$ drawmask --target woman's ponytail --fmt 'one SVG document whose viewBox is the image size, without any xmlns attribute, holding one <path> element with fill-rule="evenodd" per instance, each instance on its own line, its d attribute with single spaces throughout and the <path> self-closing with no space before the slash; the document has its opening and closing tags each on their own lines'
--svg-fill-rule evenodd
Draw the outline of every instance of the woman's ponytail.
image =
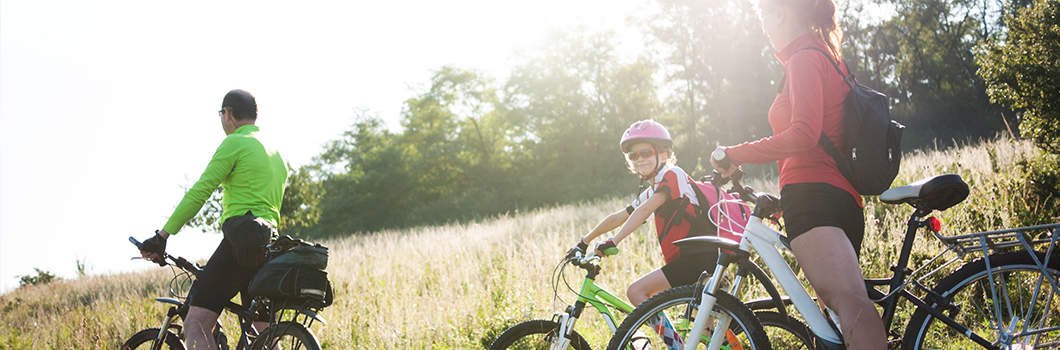
<svg viewBox="0 0 1060 350">
<path fill-rule="evenodd" d="M 819 39 L 823 41 L 829 48 L 833 55 L 838 59 L 841 57 L 840 49 L 843 33 L 839 26 L 836 16 L 836 7 L 833 0 L 811 0 L 809 16 L 811 27 Z"/>
</svg>

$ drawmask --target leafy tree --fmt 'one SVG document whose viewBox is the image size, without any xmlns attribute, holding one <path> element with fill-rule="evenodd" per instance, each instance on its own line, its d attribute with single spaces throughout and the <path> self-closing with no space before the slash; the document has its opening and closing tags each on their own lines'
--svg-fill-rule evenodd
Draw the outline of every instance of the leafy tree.
<svg viewBox="0 0 1060 350">
<path fill-rule="evenodd" d="M 277 228 L 281 234 L 289 234 L 293 236 L 305 236 L 309 232 L 302 232 L 318 223 L 320 216 L 319 200 L 323 190 L 320 181 L 313 175 L 319 172 L 315 165 L 303 166 L 297 169 L 288 164 L 289 173 L 280 211 L 280 222 Z"/>
<path fill-rule="evenodd" d="M 55 275 L 46 271 L 41 270 L 38 268 L 34 268 L 37 274 L 38 275 L 30 275 L 18 276 L 20 279 L 19 285 L 22 287 L 32 285 L 42 285 L 57 281 L 62 279 L 55 276 Z"/>
<path fill-rule="evenodd" d="M 476 71 L 446 66 L 435 72 L 429 90 L 406 101 L 402 124 L 404 130 L 399 139 L 412 179 L 417 185 L 412 195 L 417 199 L 415 204 L 406 208 L 408 221 L 420 223 L 437 223 L 497 210 L 496 202 L 486 199 L 487 194 L 504 189 L 509 182 L 510 158 L 506 154 L 509 143 L 506 137 L 506 110 L 500 103 L 499 89 L 493 80 Z"/>
<path fill-rule="evenodd" d="M 765 115 L 775 94 L 772 84 L 779 79 L 782 68 L 772 55 L 772 49 L 751 9 L 750 2 L 737 0 L 722 1 L 658 0 L 660 11 L 640 21 L 654 48 L 665 77 L 665 88 L 669 91 L 665 114 L 659 119 L 673 131 L 682 165 L 689 170 L 707 162 L 702 157 L 719 144 L 733 144 L 759 138 L 771 134 Z"/>
<path fill-rule="evenodd" d="M 409 174 L 396 136 L 385 129 L 385 123 L 381 120 L 370 116 L 363 110 L 351 130 L 345 132 L 343 139 L 332 141 L 317 159 L 321 168 L 338 168 L 327 172 L 322 179 L 322 195 L 319 201 L 320 219 L 314 230 L 315 235 L 328 236 L 380 229 L 399 222 L 404 209 L 413 204 L 410 193 L 417 185 Z"/>
<path fill-rule="evenodd" d="M 946 141 L 971 137 L 988 137 L 1005 128 L 1002 115 L 1008 109 L 991 103 L 986 93 L 986 83 L 977 73 L 978 67 L 975 57 L 976 42 L 996 36 L 1001 29 L 994 20 L 1005 8 L 989 1 L 967 0 L 889 0 L 882 3 L 893 7 L 897 14 L 878 23 L 863 23 L 867 15 L 863 7 L 856 3 L 846 9 L 844 18 L 847 39 L 844 45 L 844 54 L 859 80 L 888 94 L 892 99 L 892 117 L 910 127 L 902 138 L 907 148 L 929 145 L 935 140 Z"/>
<path fill-rule="evenodd" d="M 1008 30 L 1003 41 L 988 42 L 979 58 L 981 66 L 980 73 L 989 83 L 988 93 L 993 101 L 1009 105 L 1021 111 L 1020 131 L 1023 136 L 1033 138 L 1039 148 L 1053 154 L 1060 154 L 1060 2 L 1053 0 L 1035 0 L 1032 6 L 1005 18 Z"/>
<path fill-rule="evenodd" d="M 559 203 L 590 198 L 617 191 L 615 183 L 628 183 L 628 175 L 617 146 L 619 137 L 633 121 L 654 117 L 656 106 L 651 65 L 644 61 L 622 64 L 615 53 L 614 32 L 589 33 L 556 30 L 550 33 L 546 44 L 526 54 L 526 61 L 516 66 L 505 86 L 505 101 L 512 130 L 509 135 L 513 143 L 512 153 L 519 165 L 521 181 L 512 189 L 519 194 L 519 201 L 535 206 L 545 203 Z"/>
</svg>

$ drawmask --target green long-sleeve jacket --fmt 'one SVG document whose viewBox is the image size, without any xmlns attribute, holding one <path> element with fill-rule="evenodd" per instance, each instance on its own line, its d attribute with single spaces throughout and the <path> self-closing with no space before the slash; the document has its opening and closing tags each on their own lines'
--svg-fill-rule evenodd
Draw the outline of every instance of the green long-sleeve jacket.
<svg viewBox="0 0 1060 350">
<path fill-rule="evenodd" d="M 248 211 L 259 217 L 265 218 L 275 225 L 279 224 L 279 213 L 286 184 L 288 170 L 278 151 L 259 140 L 259 128 L 254 125 L 245 125 L 238 128 L 222 141 L 200 178 L 185 195 L 163 228 L 168 233 L 175 234 L 192 218 L 196 215 L 218 185 L 223 187 L 223 210 L 221 222 L 231 217 L 243 215 Z"/>
</svg>

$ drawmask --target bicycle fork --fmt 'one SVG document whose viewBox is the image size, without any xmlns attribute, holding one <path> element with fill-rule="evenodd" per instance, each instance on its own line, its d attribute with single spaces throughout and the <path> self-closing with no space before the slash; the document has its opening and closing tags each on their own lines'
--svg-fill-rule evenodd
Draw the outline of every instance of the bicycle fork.
<svg viewBox="0 0 1060 350">
<path fill-rule="evenodd" d="M 698 344 L 697 339 L 701 339 L 703 335 L 703 331 L 712 317 L 710 311 L 713 309 L 717 299 L 714 295 L 718 290 L 720 283 L 720 279 L 724 271 L 724 266 L 717 265 L 713 274 L 706 286 L 704 287 L 700 296 L 700 303 L 691 329 L 686 337 L 685 350 L 695 350 Z M 715 325 L 708 347 L 709 350 L 715 350 L 719 349 L 725 338 L 731 320 L 732 319 L 722 314 Z"/>
<path fill-rule="evenodd" d="M 557 323 L 558 327 L 556 333 L 551 341 L 552 345 L 550 347 L 551 350 L 563 350 L 567 349 L 571 341 L 571 334 L 573 331 L 577 316 L 572 316 L 576 309 L 574 306 L 569 306 L 562 312 L 557 312 L 553 317 L 553 321 Z"/>
<path fill-rule="evenodd" d="M 180 310 L 176 307 L 170 307 L 163 321 L 163 323 L 159 330 L 159 332 L 156 336 L 154 342 L 152 343 L 151 350 L 161 350 L 164 344 L 164 339 L 170 328 L 178 317 L 180 317 Z M 181 338 L 181 333 L 176 335 Z"/>
</svg>

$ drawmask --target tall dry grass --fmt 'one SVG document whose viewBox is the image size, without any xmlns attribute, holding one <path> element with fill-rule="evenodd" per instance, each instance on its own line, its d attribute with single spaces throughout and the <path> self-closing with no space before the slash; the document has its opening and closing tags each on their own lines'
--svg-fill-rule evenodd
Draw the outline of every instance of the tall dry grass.
<svg viewBox="0 0 1060 350">
<path fill-rule="evenodd" d="M 566 249 L 610 212 L 626 207 L 629 197 L 566 205 L 501 216 L 480 222 L 388 231 L 325 242 L 331 249 L 329 272 L 337 296 L 335 304 L 321 313 L 330 323 L 312 327 L 325 349 L 461 349 L 482 348 L 507 327 L 525 320 L 551 317 L 552 313 L 573 300 L 574 293 L 559 285 L 560 302 L 553 299 L 552 273 Z M 169 270 L 161 268 L 148 272 L 92 277 L 18 289 L 0 297 L 0 349 L 114 349 L 139 329 L 158 325 L 167 307 L 152 300 L 156 296 L 168 296 Z M 1029 143 L 1002 139 L 969 146 L 908 154 L 896 185 L 903 185 L 924 177 L 945 173 L 959 173 L 972 187 L 972 195 L 963 204 L 936 215 L 947 222 L 947 232 L 962 233 L 1011 225 L 1012 198 L 1020 195 L 1005 188 L 1018 179 L 1010 167 L 1016 160 L 1036 153 Z M 884 276 L 896 257 L 910 208 L 887 205 L 866 199 L 867 234 L 861 260 L 867 276 Z M 641 275 L 663 264 L 651 226 L 644 225 L 621 245 L 622 253 L 603 262 L 603 272 L 596 282 L 623 297 L 626 285 Z M 604 345 L 610 335 L 595 311 L 587 311 L 576 327 L 596 348 Z M 914 261 L 933 255 L 941 249 L 933 240 L 920 238 Z M 754 188 L 776 194 L 775 180 L 750 181 Z M 585 272 L 571 267 L 565 277 L 575 289 Z M 227 330 L 238 329 L 229 315 L 223 319 Z"/>
</svg>

